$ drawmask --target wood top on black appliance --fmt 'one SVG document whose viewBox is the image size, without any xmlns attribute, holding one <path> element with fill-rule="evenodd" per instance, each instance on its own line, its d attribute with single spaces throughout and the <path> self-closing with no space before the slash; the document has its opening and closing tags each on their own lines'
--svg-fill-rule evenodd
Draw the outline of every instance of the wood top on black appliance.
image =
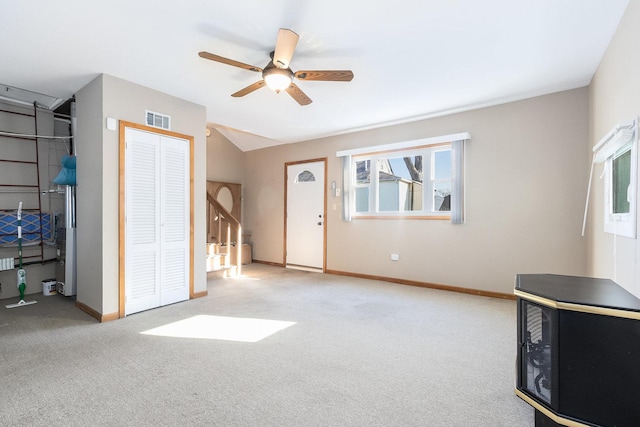
<svg viewBox="0 0 640 427">
<path fill-rule="evenodd" d="M 548 274 L 518 274 L 516 278 L 515 291 L 516 295 L 524 293 L 561 303 L 607 308 L 617 310 L 640 312 L 640 300 L 612 280 L 606 279 Z"/>
</svg>

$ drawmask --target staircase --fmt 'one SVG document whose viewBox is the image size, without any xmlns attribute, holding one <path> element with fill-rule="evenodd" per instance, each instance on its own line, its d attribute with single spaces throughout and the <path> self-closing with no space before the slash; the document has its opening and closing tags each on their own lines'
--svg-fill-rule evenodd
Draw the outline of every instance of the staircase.
<svg viewBox="0 0 640 427">
<path fill-rule="evenodd" d="M 207 243 L 207 250 L 206 269 L 208 273 L 217 273 L 218 276 L 223 277 L 234 277 L 239 273 L 237 266 L 231 264 L 231 255 L 226 251 L 226 246 L 222 246 L 216 243 Z"/>
<path fill-rule="evenodd" d="M 242 241 L 242 228 L 240 222 L 230 213 L 207 191 L 207 200 L 209 204 L 209 215 L 214 215 L 219 230 L 217 236 L 223 235 L 220 231 L 224 224 L 226 227 L 226 242 L 215 242 L 207 243 L 207 253 L 206 268 L 208 273 L 218 272 L 221 277 L 232 277 L 241 274 L 241 266 L 244 259 L 242 255 L 243 247 L 249 245 L 234 244 Z M 232 246 L 232 230 L 234 233 L 234 243 Z M 250 258 L 250 248 L 248 252 Z"/>
</svg>

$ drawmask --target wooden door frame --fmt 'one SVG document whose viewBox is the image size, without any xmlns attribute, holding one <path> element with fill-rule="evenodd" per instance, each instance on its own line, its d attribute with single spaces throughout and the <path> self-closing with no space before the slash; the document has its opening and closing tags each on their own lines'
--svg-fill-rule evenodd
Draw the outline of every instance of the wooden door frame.
<svg viewBox="0 0 640 427">
<path fill-rule="evenodd" d="M 284 163 L 284 229 L 283 252 L 283 262 L 282 264 L 285 268 L 287 264 L 287 218 L 288 214 L 287 210 L 288 196 L 288 167 L 291 166 L 308 163 L 323 162 L 324 166 L 323 199 L 323 247 L 322 252 L 323 256 L 322 267 L 322 273 L 326 272 L 326 262 L 327 256 L 326 252 L 327 246 L 327 185 L 328 157 L 297 161 Z"/>
<path fill-rule="evenodd" d="M 125 188 L 126 184 L 125 167 L 125 132 L 126 128 L 134 129 L 159 135 L 163 135 L 175 138 L 187 140 L 189 143 L 189 161 L 190 211 L 189 216 L 190 220 L 189 245 L 189 299 L 195 298 L 194 289 L 194 137 L 192 136 L 178 133 L 131 122 L 120 120 L 119 123 L 119 264 L 119 308 L 118 317 L 121 318 L 125 317 L 125 250 L 126 246 L 125 233 Z"/>
</svg>

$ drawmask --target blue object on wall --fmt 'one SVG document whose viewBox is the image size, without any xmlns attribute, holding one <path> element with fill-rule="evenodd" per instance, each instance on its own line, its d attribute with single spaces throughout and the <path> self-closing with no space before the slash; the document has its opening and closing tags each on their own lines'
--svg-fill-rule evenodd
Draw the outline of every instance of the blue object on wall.
<svg viewBox="0 0 640 427">
<path fill-rule="evenodd" d="M 37 213 L 22 213 L 22 239 L 25 244 L 40 243 L 40 225 L 42 222 L 42 236 L 45 242 L 51 240 L 52 236 L 52 218 L 50 213 L 42 213 L 41 216 Z M 18 224 L 17 215 L 14 213 L 0 213 L 0 245 L 5 244 L 10 245 L 18 243 L 18 232 L 17 234 Z"/>
<path fill-rule="evenodd" d="M 53 181 L 54 184 L 63 185 L 76 185 L 76 156 L 64 155 L 61 160 L 62 169 Z"/>
</svg>

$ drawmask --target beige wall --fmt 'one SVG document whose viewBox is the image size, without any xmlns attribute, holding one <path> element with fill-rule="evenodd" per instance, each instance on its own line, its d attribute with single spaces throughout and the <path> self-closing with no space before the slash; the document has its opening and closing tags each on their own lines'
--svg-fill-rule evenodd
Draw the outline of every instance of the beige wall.
<svg viewBox="0 0 640 427">
<path fill-rule="evenodd" d="M 590 126 L 589 138 L 586 150 L 590 153 L 592 147 L 612 128 L 620 121 L 640 116 L 640 52 L 639 48 L 640 32 L 640 1 L 630 1 L 626 11 L 593 79 L 590 87 L 589 118 Z M 590 275 L 612 279 L 636 295 L 640 297 L 640 245 L 639 240 L 619 236 L 615 237 L 603 231 L 604 227 L 603 219 L 604 201 L 602 180 L 598 179 L 602 171 L 602 165 L 597 165 L 594 172 L 592 195 L 590 202 L 588 238 L 589 242 L 588 262 Z"/>
<path fill-rule="evenodd" d="M 253 257 L 258 260 L 279 263 L 283 262 L 284 162 L 323 157 L 328 157 L 328 182 L 341 183 L 340 163 L 334 154 L 339 150 L 465 132 L 473 134 L 466 153 L 466 224 L 454 226 L 447 221 L 386 220 L 357 220 L 347 223 L 340 220 L 340 200 L 328 194 L 327 237 L 327 269 L 388 277 L 512 294 L 515 274 L 520 273 L 553 273 L 582 275 L 586 273 L 586 244 L 580 233 L 588 173 L 584 166 L 587 161 L 587 89 L 583 88 L 488 108 L 407 124 L 253 151 L 246 153 L 245 178 L 245 229 L 253 234 Z M 390 262 L 390 253 L 399 253 L 400 261 Z"/>
<path fill-rule="evenodd" d="M 240 221 L 243 225 L 244 217 L 244 201 L 242 195 L 244 188 L 243 184 L 244 178 L 244 170 L 245 154 L 224 136 L 213 128 L 210 128 L 210 134 L 207 138 L 206 154 L 207 156 L 207 180 L 221 182 L 237 184 L 241 184 L 240 207 Z M 251 236 L 243 233 L 243 242 L 251 242 Z"/>
<path fill-rule="evenodd" d="M 244 153 L 224 136 L 214 129 L 210 128 L 211 133 L 207 140 L 207 180 L 232 183 L 242 184 L 244 172 Z"/>
<path fill-rule="evenodd" d="M 118 312 L 118 206 L 119 194 L 118 173 L 119 131 L 106 130 L 106 117 L 138 123 L 144 123 L 145 109 L 171 115 L 172 131 L 194 136 L 194 210 L 194 239 L 195 257 L 194 262 L 195 292 L 206 291 L 205 245 L 206 239 L 205 195 L 206 181 L 206 111 L 204 107 L 109 75 L 101 75 L 77 93 L 78 109 L 78 274 L 78 301 L 105 315 Z"/>
<path fill-rule="evenodd" d="M 108 267 L 104 263 L 103 224 L 104 210 L 103 191 L 104 169 L 113 169 L 102 161 L 106 147 L 103 143 L 103 76 L 99 76 L 76 93 L 77 133 L 74 140 L 77 158 L 76 220 L 77 254 L 77 300 L 103 314 L 103 284 L 109 282 L 109 274 L 104 275 L 103 268 Z M 110 173 L 117 175 L 117 170 Z M 117 277 L 114 284 L 117 288 Z"/>
</svg>

